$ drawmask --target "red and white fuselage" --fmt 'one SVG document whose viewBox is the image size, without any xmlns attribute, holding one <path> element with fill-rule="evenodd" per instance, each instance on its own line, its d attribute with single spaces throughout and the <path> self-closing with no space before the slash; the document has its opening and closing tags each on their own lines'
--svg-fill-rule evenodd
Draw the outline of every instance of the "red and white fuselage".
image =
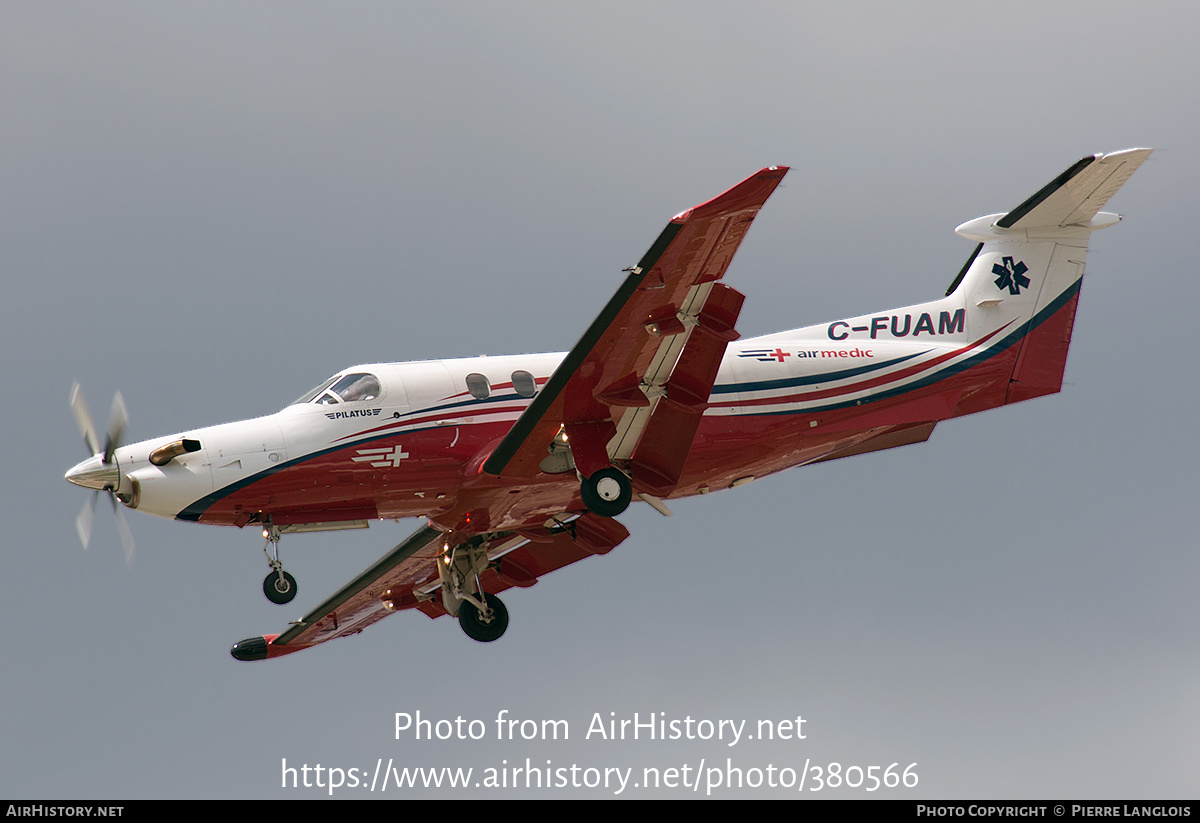
<svg viewBox="0 0 1200 823">
<path fill-rule="evenodd" d="M 158 516 L 218 525 L 261 525 L 269 545 L 287 531 L 360 528 L 373 519 L 428 518 L 428 523 L 281 635 L 252 638 L 235 646 L 232 654 L 243 661 L 276 656 L 359 631 L 397 609 L 456 615 L 470 637 L 488 642 L 502 635 L 508 614 L 494 593 L 534 584 L 542 574 L 617 546 L 629 533 L 613 519 L 637 496 L 666 514 L 662 500 L 717 491 L 792 467 L 920 442 L 943 420 L 1060 391 L 1091 233 L 1120 219 L 1099 210 L 1150 154 L 1146 149 L 1085 157 L 1012 211 L 978 218 L 956 229 L 978 245 L 943 299 L 745 340 L 734 330 L 744 297 L 721 281 L 753 218 L 788 170 L 768 166 L 718 197 L 674 217 L 572 349 L 565 353 L 360 365 L 338 373 L 277 414 L 118 446 L 126 417 L 118 400 L 103 449 L 80 396 L 71 401 L 93 456 L 66 473 L 73 483 L 113 493 L 129 507 Z M 283 571 L 276 551 L 263 592 L 277 603 L 295 595 L 295 580 Z"/>
<path fill-rule="evenodd" d="M 190 431 L 120 447 L 116 453 L 123 494 L 139 512 L 205 523 L 242 526 L 270 519 L 280 527 L 424 516 L 449 529 L 476 511 L 481 529 L 510 529 L 582 508 L 575 471 L 544 473 L 518 485 L 481 471 L 482 461 L 531 402 L 518 391 L 522 372 L 528 386 L 542 387 L 564 357 L 563 353 L 358 365 L 335 376 L 368 375 L 379 381 L 378 395 L 349 401 L 328 392 L 268 416 Z M 963 300 L 946 300 L 730 343 L 677 487 L 670 498 L 722 490 L 733 484 L 844 453 L 891 431 L 897 444 L 924 439 L 937 421 L 1058 390 L 1078 294 L 1082 264 L 1057 283 L 1031 323 L 1016 306 L 998 305 L 968 313 Z M 198 441 L 202 447 L 159 467 L 148 462 L 151 451 L 183 438 Z M 1049 365 L 1032 379 L 1015 380 L 1019 357 L 1032 344 Z M 481 375 L 486 385 L 486 397 L 473 397 L 466 380 Z M 991 269 L 991 257 L 976 262 Z"/>
</svg>

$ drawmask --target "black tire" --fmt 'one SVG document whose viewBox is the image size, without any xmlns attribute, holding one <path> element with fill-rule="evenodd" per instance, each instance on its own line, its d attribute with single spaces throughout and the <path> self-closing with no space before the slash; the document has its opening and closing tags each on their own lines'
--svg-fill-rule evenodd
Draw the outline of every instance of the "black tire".
<svg viewBox="0 0 1200 823">
<path fill-rule="evenodd" d="M 625 511 L 632 499 L 632 487 L 628 477 L 620 471 L 612 467 L 599 470 L 581 482 L 581 497 L 588 510 L 598 515 L 606 517 L 614 517 Z"/>
<path fill-rule="evenodd" d="M 266 597 L 273 603 L 281 605 L 291 602 L 297 594 L 297 583 L 293 576 L 285 571 L 276 572 L 272 571 L 263 581 L 263 590 Z"/>
<path fill-rule="evenodd" d="M 462 602 L 458 615 L 461 628 L 471 638 L 479 642 L 493 642 L 503 635 L 508 626 L 509 618 L 507 609 L 501 600 L 494 594 L 479 594 L 480 599 L 485 600 L 492 612 L 491 619 L 485 622 L 481 617 L 479 610 L 469 601 Z"/>
</svg>

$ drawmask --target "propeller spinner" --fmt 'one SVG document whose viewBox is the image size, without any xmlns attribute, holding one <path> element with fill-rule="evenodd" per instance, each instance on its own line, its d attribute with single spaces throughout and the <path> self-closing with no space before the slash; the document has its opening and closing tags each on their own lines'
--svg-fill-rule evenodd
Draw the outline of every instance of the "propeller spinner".
<svg viewBox="0 0 1200 823">
<path fill-rule="evenodd" d="M 71 407 L 91 457 L 79 463 L 65 474 L 65 479 L 77 485 L 95 490 L 76 519 L 76 526 L 83 548 L 88 548 L 98 495 L 102 490 L 108 493 L 116 519 L 127 563 L 131 562 L 135 548 L 133 537 L 116 497 L 122 479 L 115 455 L 128 420 L 126 408 L 119 392 L 115 394 L 102 448 L 79 384 L 75 383 L 72 388 L 70 401 Z"/>
</svg>

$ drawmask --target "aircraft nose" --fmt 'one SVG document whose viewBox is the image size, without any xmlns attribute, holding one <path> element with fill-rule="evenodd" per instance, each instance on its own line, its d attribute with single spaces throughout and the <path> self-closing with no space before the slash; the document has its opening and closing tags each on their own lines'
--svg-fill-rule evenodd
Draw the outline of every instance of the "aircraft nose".
<svg viewBox="0 0 1200 823">
<path fill-rule="evenodd" d="M 82 487 L 100 490 L 117 488 L 119 481 L 119 470 L 115 461 L 108 464 L 104 464 L 100 455 L 96 455 L 81 462 L 64 474 L 65 479 L 72 483 Z"/>
</svg>

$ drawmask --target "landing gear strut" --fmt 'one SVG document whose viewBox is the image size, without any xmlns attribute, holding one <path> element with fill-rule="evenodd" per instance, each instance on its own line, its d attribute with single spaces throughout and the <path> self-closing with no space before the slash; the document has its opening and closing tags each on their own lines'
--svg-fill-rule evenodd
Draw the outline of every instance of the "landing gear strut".
<svg viewBox="0 0 1200 823">
<path fill-rule="evenodd" d="M 268 520 L 262 531 L 267 542 L 263 549 L 272 570 L 264 580 L 263 587 L 264 595 L 273 603 L 281 605 L 291 602 L 297 594 L 297 582 L 291 574 L 284 571 L 279 556 L 280 530 Z"/>
<path fill-rule="evenodd" d="M 597 471 L 590 476 L 581 480 L 580 492 L 583 501 L 588 510 L 603 517 L 614 517 L 625 511 L 632 499 L 632 488 L 629 478 L 617 468 L 608 467 Z"/>
<path fill-rule="evenodd" d="M 442 598 L 445 609 L 452 615 L 457 614 L 462 630 L 471 638 L 479 642 L 492 642 L 502 636 L 507 628 L 509 619 L 507 608 L 495 594 L 485 593 L 480 575 L 488 568 L 489 562 L 486 551 L 486 542 L 472 545 L 464 544 L 452 547 L 447 544 L 437 562 L 437 566 L 442 586 Z"/>
</svg>

